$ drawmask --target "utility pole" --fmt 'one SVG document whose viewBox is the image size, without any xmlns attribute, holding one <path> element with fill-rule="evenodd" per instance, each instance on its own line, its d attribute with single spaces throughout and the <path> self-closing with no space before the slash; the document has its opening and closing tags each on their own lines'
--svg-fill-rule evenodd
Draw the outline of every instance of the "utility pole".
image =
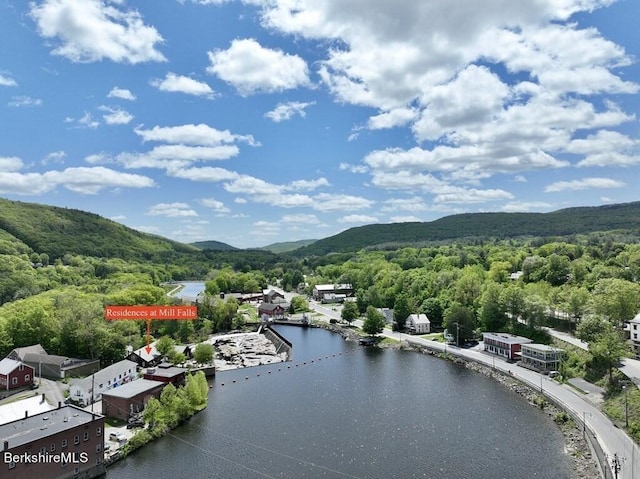
<svg viewBox="0 0 640 479">
<path fill-rule="evenodd" d="M 623 384 L 623 388 L 625 396 L 625 428 L 629 429 L 628 428 L 629 426 L 628 415 L 628 403 L 627 390 L 627 386 Z"/>
<path fill-rule="evenodd" d="M 619 458 L 615 452 L 611 463 L 611 464 L 615 477 L 615 479 L 618 479 L 618 474 L 620 471 L 622 466 L 621 465 L 621 459 L 622 461 L 626 458 Z"/>
</svg>

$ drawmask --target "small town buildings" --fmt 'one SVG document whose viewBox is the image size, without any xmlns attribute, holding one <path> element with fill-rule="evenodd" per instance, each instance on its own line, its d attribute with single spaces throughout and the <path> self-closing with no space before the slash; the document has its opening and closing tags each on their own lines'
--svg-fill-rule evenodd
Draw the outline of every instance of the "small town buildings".
<svg viewBox="0 0 640 479">
<path fill-rule="evenodd" d="M 501 333 L 483 332 L 484 350 L 489 352 L 506 358 L 509 360 L 516 360 L 520 359 L 521 346 L 524 344 L 528 344 L 533 342 L 531 339 L 506 333 Z"/>
<path fill-rule="evenodd" d="M 548 373 L 559 369 L 563 354 L 563 350 L 546 345 L 533 343 L 528 344 L 523 344 L 521 348 L 521 360 L 520 365 L 544 373 Z"/>
<path fill-rule="evenodd" d="M 386 324 L 393 324 L 394 320 L 394 313 L 393 309 L 389 308 L 378 308 L 378 311 L 383 315 Z"/>
<path fill-rule="evenodd" d="M 347 297 L 351 296 L 355 293 L 351 284 L 320 284 L 315 286 L 314 286 L 312 295 L 314 300 L 327 303 L 330 302 L 341 302 Z"/>
<path fill-rule="evenodd" d="M 102 393 L 102 414 L 107 417 L 118 418 L 126 421 L 132 416 L 142 411 L 149 400 L 153 397 L 158 399 L 166 383 L 158 381 L 145 379 L 139 379 L 123 385 L 109 390 Z"/>
<path fill-rule="evenodd" d="M 0 438 L 2 438 L 2 455 L 3 459 L 0 463 L 0 477 L 15 479 L 53 478 L 60 479 L 75 478 L 92 479 L 106 474 L 104 462 L 104 417 L 73 406 L 60 406 L 55 409 L 0 425 Z M 33 461 L 19 460 L 26 456 L 39 458 Z"/>
<path fill-rule="evenodd" d="M 125 359 L 103 369 L 94 374 L 81 379 L 72 380 L 69 391 L 70 393 L 69 397 L 73 402 L 82 406 L 87 406 L 100 399 L 103 392 L 115 387 L 128 383 L 138 378 L 137 373 L 137 363 L 130 360 Z"/>
<path fill-rule="evenodd" d="M 6 358 L 0 361 L 0 390 L 8 391 L 12 389 L 24 388 L 32 385 L 34 380 L 34 369 L 30 366 L 26 365 L 20 361 L 12 359 Z"/>
<path fill-rule="evenodd" d="M 629 340 L 636 359 L 640 359 L 640 313 L 628 322 L 629 334 Z"/>
<path fill-rule="evenodd" d="M 174 366 L 168 363 L 161 363 L 156 367 L 147 368 L 143 375 L 144 379 L 158 381 L 165 383 L 173 383 L 175 386 L 184 385 L 186 378 L 186 369 Z"/>
<path fill-rule="evenodd" d="M 125 358 L 136 363 L 141 368 L 146 368 L 155 366 L 161 362 L 163 358 L 161 353 L 156 349 L 155 342 L 149 343 L 149 351 L 147 351 L 147 346 L 134 350 L 129 346 L 128 352 Z"/>
<path fill-rule="evenodd" d="M 405 323 L 405 328 L 409 333 L 414 334 L 426 334 L 430 333 L 430 321 L 426 315 L 426 314 L 421 313 L 419 314 L 412 314 L 407 317 Z"/>
<path fill-rule="evenodd" d="M 285 319 L 290 307 L 289 303 L 261 303 L 258 308 L 258 314 L 261 318 L 265 318 L 273 320 L 280 320 Z"/>
<path fill-rule="evenodd" d="M 34 368 L 36 376 L 56 380 L 74 376 L 84 376 L 91 374 L 100 369 L 100 360 L 79 359 L 62 356 L 48 354 L 44 348 L 39 344 L 31 346 L 18 348 L 11 351 L 7 357 L 11 359 L 18 360 L 31 367 Z"/>
<path fill-rule="evenodd" d="M 271 290 L 265 289 L 263 292 L 262 302 L 267 303 L 282 303 L 286 302 L 284 294 L 276 290 L 272 289 Z"/>
</svg>

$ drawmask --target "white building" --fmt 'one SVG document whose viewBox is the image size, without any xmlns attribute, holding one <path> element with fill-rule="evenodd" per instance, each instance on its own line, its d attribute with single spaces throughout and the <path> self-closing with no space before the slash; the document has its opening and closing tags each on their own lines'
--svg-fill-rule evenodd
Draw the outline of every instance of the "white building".
<svg viewBox="0 0 640 479">
<path fill-rule="evenodd" d="M 407 317 L 405 323 L 405 328 L 412 334 L 426 334 L 430 333 L 430 321 L 426 315 L 422 313 L 420 314 L 412 314 Z"/>
<path fill-rule="evenodd" d="M 636 359 L 640 359 L 640 314 L 637 314 L 633 319 L 629 321 L 629 338 L 633 351 L 635 355 Z"/>
<path fill-rule="evenodd" d="M 521 365 L 543 373 L 548 373 L 552 371 L 558 371 L 560 367 L 560 364 L 564 350 L 546 345 L 533 343 L 521 345 Z"/>
<path fill-rule="evenodd" d="M 80 379 L 73 380 L 70 386 L 70 399 L 83 406 L 87 406 L 96 401 L 100 400 L 103 392 L 113 388 L 130 382 L 138 378 L 136 369 L 137 365 L 135 362 L 125 359 L 103 369 L 90 376 Z"/>
</svg>

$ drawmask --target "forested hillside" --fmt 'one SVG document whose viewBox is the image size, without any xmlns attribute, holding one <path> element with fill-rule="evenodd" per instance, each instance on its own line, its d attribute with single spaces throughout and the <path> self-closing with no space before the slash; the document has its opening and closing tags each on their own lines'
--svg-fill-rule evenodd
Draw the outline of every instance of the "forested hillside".
<svg viewBox="0 0 640 479">
<path fill-rule="evenodd" d="M 389 245 L 397 247 L 415 244 L 425 244 L 465 238 L 496 239 L 531 237 L 565 236 L 608 231 L 625 231 L 637 236 L 640 235 L 640 202 L 593 207 L 570 208 L 548 213 L 476 213 L 452 215 L 431 222 L 415 223 L 377 224 L 352 228 L 332 237 L 326 238 L 292 252 L 296 257 L 317 256 L 338 252 L 351 252 L 376 246 Z"/>
<path fill-rule="evenodd" d="M 48 255 L 50 259 L 60 258 L 66 254 L 76 254 L 97 257 L 131 259 L 148 259 L 158 255 L 195 252 L 196 248 L 164 238 L 140 232 L 94 214 L 78 210 L 0 199 L 0 239 L 22 243 L 35 252 Z"/>
<path fill-rule="evenodd" d="M 209 240 L 207 241 L 202 241 L 191 243 L 191 245 L 199 249 L 203 250 L 226 251 L 235 250 L 239 249 L 228 244 L 221 242 L 213 240 Z"/>
</svg>

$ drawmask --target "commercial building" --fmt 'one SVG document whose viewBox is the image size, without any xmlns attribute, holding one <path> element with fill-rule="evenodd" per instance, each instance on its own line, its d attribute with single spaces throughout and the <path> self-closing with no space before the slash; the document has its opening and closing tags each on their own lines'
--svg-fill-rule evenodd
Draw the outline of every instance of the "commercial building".
<svg viewBox="0 0 640 479">
<path fill-rule="evenodd" d="M 151 397 L 159 398 L 162 390 L 167 384 L 163 382 L 144 379 L 139 379 L 129 383 L 102 393 L 102 413 L 104 416 L 122 419 L 126 421 L 132 416 L 142 411 Z"/>
<path fill-rule="evenodd" d="M 524 344 L 528 344 L 533 342 L 531 339 L 506 333 L 501 333 L 483 332 L 484 350 L 493 354 L 504 357 L 509 360 L 516 360 L 520 359 L 521 346 Z"/>
<path fill-rule="evenodd" d="M 628 322 L 629 334 L 629 340 L 636 359 L 640 359 L 640 313 L 633 318 L 633 319 Z"/>
<path fill-rule="evenodd" d="M 559 369 L 564 351 L 547 345 L 531 343 L 532 344 L 523 344 L 521 350 L 521 360 L 520 365 L 544 373 L 548 373 Z"/>
<path fill-rule="evenodd" d="M 186 369 L 174 366 L 168 363 L 162 363 L 155 367 L 147 368 L 143 375 L 144 379 L 158 381 L 166 383 L 171 383 L 177 386 L 184 385 L 186 378 Z"/>
<path fill-rule="evenodd" d="M 0 438 L 2 438 L 2 455 L 0 461 L 0 477 L 14 479 L 91 479 L 105 474 L 104 455 L 104 418 L 97 414 L 85 411 L 74 406 L 59 406 L 57 409 L 26 417 L 0 425 Z"/>
</svg>

